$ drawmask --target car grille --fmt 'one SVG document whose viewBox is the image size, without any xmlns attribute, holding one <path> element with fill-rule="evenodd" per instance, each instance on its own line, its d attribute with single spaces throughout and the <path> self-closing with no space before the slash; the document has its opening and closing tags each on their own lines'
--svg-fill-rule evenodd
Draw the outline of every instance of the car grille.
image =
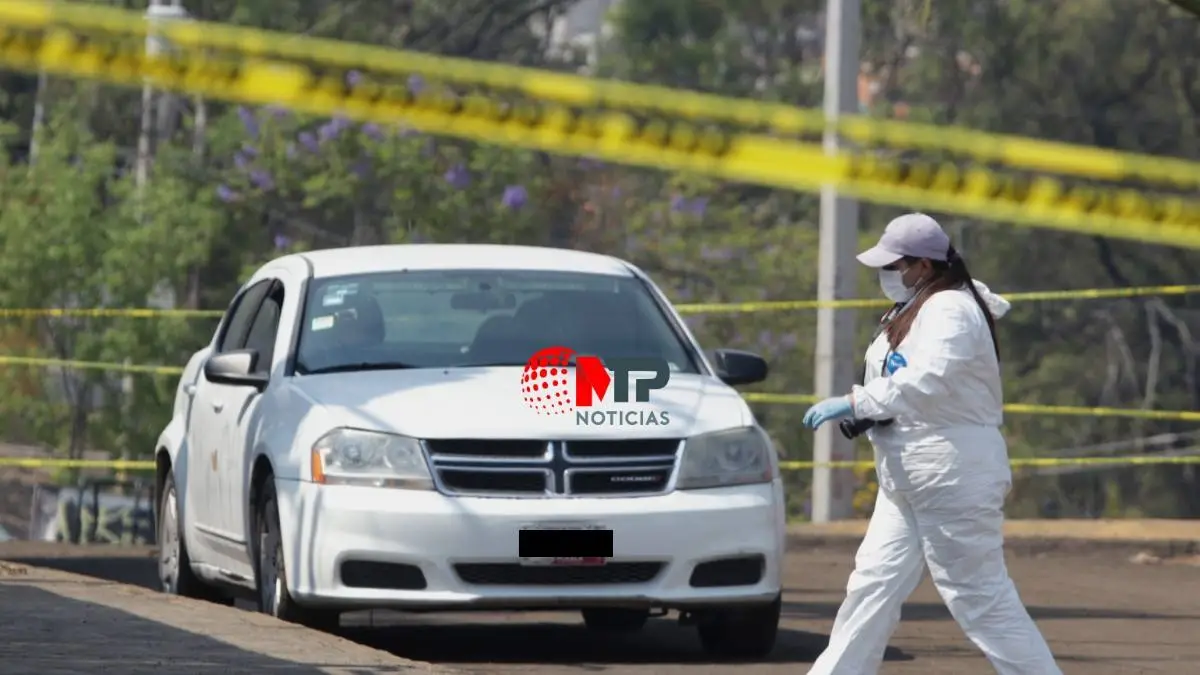
<svg viewBox="0 0 1200 675">
<path fill-rule="evenodd" d="M 680 439 L 597 440 L 573 441 L 442 439 L 423 441 L 432 464 L 439 489 L 446 494 L 519 497 L 614 496 L 635 496 L 661 494 L 668 489 L 681 445 Z"/>
<path fill-rule="evenodd" d="M 654 579 L 664 567 L 662 562 L 611 562 L 606 565 L 591 567 L 559 566 L 526 566 L 510 563 L 463 563 L 454 565 L 455 572 L 463 582 L 476 585 L 579 585 L 645 583 Z"/>
</svg>

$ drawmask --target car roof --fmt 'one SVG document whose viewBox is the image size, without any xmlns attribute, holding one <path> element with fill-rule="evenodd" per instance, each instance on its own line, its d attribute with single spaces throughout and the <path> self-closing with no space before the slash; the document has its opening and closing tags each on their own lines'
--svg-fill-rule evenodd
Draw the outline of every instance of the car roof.
<svg viewBox="0 0 1200 675">
<path fill-rule="evenodd" d="M 346 275 L 408 270 L 468 269 L 515 269 L 519 270 L 577 272 L 629 277 L 635 275 L 631 265 L 615 257 L 580 251 L 547 247 L 477 244 L 405 244 L 399 245 L 364 246 L 316 250 L 298 254 L 309 263 L 313 278 L 322 278 Z"/>
</svg>

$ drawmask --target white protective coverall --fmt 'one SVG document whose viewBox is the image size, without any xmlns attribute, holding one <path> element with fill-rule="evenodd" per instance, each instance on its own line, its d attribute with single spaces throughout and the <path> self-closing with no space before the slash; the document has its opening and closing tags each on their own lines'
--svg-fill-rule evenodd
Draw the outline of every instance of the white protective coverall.
<svg viewBox="0 0 1200 675">
<path fill-rule="evenodd" d="M 867 349 L 865 385 L 853 387 L 854 418 L 895 421 L 867 432 L 874 449 L 879 488 L 876 504 L 827 647 L 809 671 L 809 675 L 872 675 L 879 670 L 888 642 L 901 618 L 901 606 L 920 583 L 926 564 L 937 589 L 958 624 L 1001 675 L 1062 675 L 1047 645 L 1025 608 L 1007 572 L 1003 551 L 1002 508 L 1012 482 L 1006 444 L 998 428 L 1002 422 L 1002 390 L 998 362 L 984 315 L 967 288 L 939 292 L 928 298 L 894 355 L 890 352 L 886 334 L 881 333 Z M 976 281 L 976 285 L 996 319 L 1008 312 L 1010 304 Z"/>
</svg>

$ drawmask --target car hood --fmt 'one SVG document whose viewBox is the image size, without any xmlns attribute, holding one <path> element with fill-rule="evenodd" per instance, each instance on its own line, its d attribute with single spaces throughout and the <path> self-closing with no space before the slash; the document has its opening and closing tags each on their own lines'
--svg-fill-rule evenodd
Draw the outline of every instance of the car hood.
<svg viewBox="0 0 1200 675">
<path fill-rule="evenodd" d="M 323 408 L 333 424 L 386 431 L 421 438 L 523 438 L 528 439 L 625 438 L 676 438 L 752 424 L 750 411 L 737 392 L 714 377 L 675 373 L 666 388 L 651 391 L 648 403 L 613 404 L 611 386 L 605 402 L 586 409 L 564 408 L 565 414 L 540 414 L 528 406 L 522 391 L 522 367 L 391 370 L 300 376 L 291 380 L 298 393 Z M 579 423 L 576 412 L 585 413 L 588 423 Z"/>
</svg>

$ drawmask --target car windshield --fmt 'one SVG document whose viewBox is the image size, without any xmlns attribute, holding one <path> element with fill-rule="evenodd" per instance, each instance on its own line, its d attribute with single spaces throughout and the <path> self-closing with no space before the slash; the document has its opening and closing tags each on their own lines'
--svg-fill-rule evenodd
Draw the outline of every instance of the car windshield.
<svg viewBox="0 0 1200 675">
<path fill-rule="evenodd" d="M 607 357 L 655 357 L 665 360 L 676 372 L 699 372 L 683 340 L 644 284 L 637 278 L 582 273 L 511 270 L 441 270 L 389 272 L 316 279 L 309 286 L 295 365 L 300 374 L 388 369 L 523 365 L 540 349 L 564 345 L 579 354 Z"/>
</svg>

